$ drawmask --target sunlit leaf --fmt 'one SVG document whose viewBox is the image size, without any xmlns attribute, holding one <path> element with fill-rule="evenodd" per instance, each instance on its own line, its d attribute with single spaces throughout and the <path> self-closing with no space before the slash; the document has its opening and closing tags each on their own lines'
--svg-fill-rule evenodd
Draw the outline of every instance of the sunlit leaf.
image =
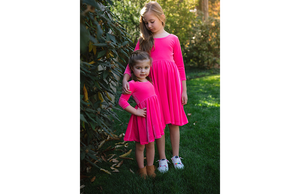
<svg viewBox="0 0 300 194">
<path fill-rule="evenodd" d="M 125 157 L 129 155 L 132 151 L 132 150 L 131 148 L 128 152 L 118 157 Z"/>
<path fill-rule="evenodd" d="M 102 168 L 100 168 L 100 170 L 106 173 L 111 175 L 111 173 L 109 171 Z"/>
<path fill-rule="evenodd" d="M 94 176 L 91 180 L 91 182 L 94 182 L 96 178 L 96 176 Z"/>
</svg>

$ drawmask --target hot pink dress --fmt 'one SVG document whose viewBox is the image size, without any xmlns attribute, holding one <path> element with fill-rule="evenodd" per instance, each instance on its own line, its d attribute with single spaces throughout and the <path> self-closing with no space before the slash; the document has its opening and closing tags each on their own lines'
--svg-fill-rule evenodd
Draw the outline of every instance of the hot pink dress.
<svg viewBox="0 0 300 194">
<path fill-rule="evenodd" d="M 124 109 L 129 105 L 128 101 L 131 95 L 132 95 L 134 99 L 137 104 L 136 109 L 138 108 L 142 109 L 146 107 L 146 117 L 142 117 L 134 115 L 131 116 L 128 125 L 124 138 L 124 141 L 133 141 L 140 142 L 140 144 L 148 144 L 149 142 L 153 142 L 164 134 L 164 127 L 162 119 L 162 114 L 159 101 L 155 92 L 154 86 L 148 81 L 146 82 L 140 82 L 131 80 L 129 83 L 131 94 L 122 94 L 119 100 L 119 105 Z"/>
<path fill-rule="evenodd" d="M 184 66 L 180 44 L 178 37 L 172 34 L 162 38 L 154 38 L 154 47 L 151 52 L 151 56 L 153 60 L 153 66 L 151 67 L 149 76 L 152 80 L 157 95 L 160 101 L 163 114 L 163 119 L 164 125 L 169 124 L 181 126 L 188 123 L 188 122 L 183 106 L 181 102 L 182 88 L 182 81 L 187 79 L 186 78 Z M 125 74 L 129 74 L 131 77 L 131 73 L 128 64 L 124 73 Z M 134 49 L 139 51 L 139 41 Z"/>
</svg>

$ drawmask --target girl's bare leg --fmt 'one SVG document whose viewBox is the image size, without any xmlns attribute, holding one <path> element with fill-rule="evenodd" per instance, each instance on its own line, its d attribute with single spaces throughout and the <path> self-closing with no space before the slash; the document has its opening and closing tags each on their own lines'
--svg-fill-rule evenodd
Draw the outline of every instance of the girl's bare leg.
<svg viewBox="0 0 300 194">
<path fill-rule="evenodd" d="M 139 168 L 144 168 L 144 153 L 145 145 L 142 145 L 138 142 L 136 142 L 136 147 L 135 154 L 137 163 Z"/>
<path fill-rule="evenodd" d="M 172 147 L 173 156 L 179 156 L 179 151 L 180 135 L 179 126 L 169 124 L 170 134 L 171 143 Z"/>
<path fill-rule="evenodd" d="M 146 144 L 146 154 L 147 166 L 152 166 L 154 162 L 155 151 L 154 142 L 153 142 Z"/>
<path fill-rule="evenodd" d="M 166 159 L 165 150 L 165 135 L 162 136 L 162 137 L 156 140 L 158 152 L 159 153 L 159 157 L 160 161 L 162 159 Z"/>
</svg>

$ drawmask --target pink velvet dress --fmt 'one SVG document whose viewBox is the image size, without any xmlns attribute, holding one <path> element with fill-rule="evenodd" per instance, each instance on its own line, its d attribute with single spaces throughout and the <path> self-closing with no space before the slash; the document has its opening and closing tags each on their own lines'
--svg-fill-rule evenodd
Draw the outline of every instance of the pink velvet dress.
<svg viewBox="0 0 300 194">
<path fill-rule="evenodd" d="M 140 82 L 131 80 L 129 83 L 131 94 L 122 94 L 119 100 L 119 105 L 124 109 L 129 105 L 128 101 L 131 95 L 132 95 L 134 99 L 137 104 L 136 109 L 139 107 L 141 109 L 146 108 L 146 117 L 142 117 L 134 115 L 131 115 L 126 132 L 125 131 L 124 141 L 134 141 L 138 142 L 143 145 L 144 144 L 148 144 L 149 142 L 153 142 L 157 139 L 164 135 L 164 127 L 162 119 L 162 114 L 159 101 L 155 92 L 154 86 L 148 81 L 146 82 Z"/>
<path fill-rule="evenodd" d="M 172 34 L 162 38 L 154 38 L 154 46 L 151 52 L 151 56 L 153 60 L 153 64 L 150 70 L 149 77 L 152 79 L 155 90 L 160 102 L 163 113 L 163 119 L 164 125 L 169 124 L 181 126 L 187 124 L 188 122 L 183 106 L 181 102 L 182 88 L 182 81 L 187 79 L 186 78 L 184 66 L 180 44 L 178 37 Z M 128 64 L 124 73 L 125 74 L 129 74 L 131 77 L 131 73 Z M 139 51 L 139 41 L 134 49 Z"/>
</svg>

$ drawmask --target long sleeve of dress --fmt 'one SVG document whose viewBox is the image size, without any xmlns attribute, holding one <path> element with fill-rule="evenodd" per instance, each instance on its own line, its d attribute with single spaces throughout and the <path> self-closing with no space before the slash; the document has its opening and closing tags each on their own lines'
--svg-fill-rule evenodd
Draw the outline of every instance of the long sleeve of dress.
<svg viewBox="0 0 300 194">
<path fill-rule="evenodd" d="M 124 74 L 127 74 L 131 76 L 131 71 L 129 67 L 129 66 L 128 64 L 125 70 Z M 138 41 L 136 46 L 134 50 L 135 52 L 135 50 L 139 50 L 139 41 Z"/>
<path fill-rule="evenodd" d="M 178 68 L 178 69 L 180 76 L 181 81 L 186 80 L 186 77 L 184 65 L 182 54 L 180 43 L 178 38 L 176 38 L 176 41 L 174 45 L 174 60 Z"/>
<path fill-rule="evenodd" d="M 128 101 L 130 97 L 133 93 L 134 89 L 134 85 L 130 83 L 129 82 L 130 86 L 130 89 L 131 93 L 129 94 L 121 94 L 119 101 L 119 105 L 124 109 L 131 104 L 128 103 Z"/>
</svg>

